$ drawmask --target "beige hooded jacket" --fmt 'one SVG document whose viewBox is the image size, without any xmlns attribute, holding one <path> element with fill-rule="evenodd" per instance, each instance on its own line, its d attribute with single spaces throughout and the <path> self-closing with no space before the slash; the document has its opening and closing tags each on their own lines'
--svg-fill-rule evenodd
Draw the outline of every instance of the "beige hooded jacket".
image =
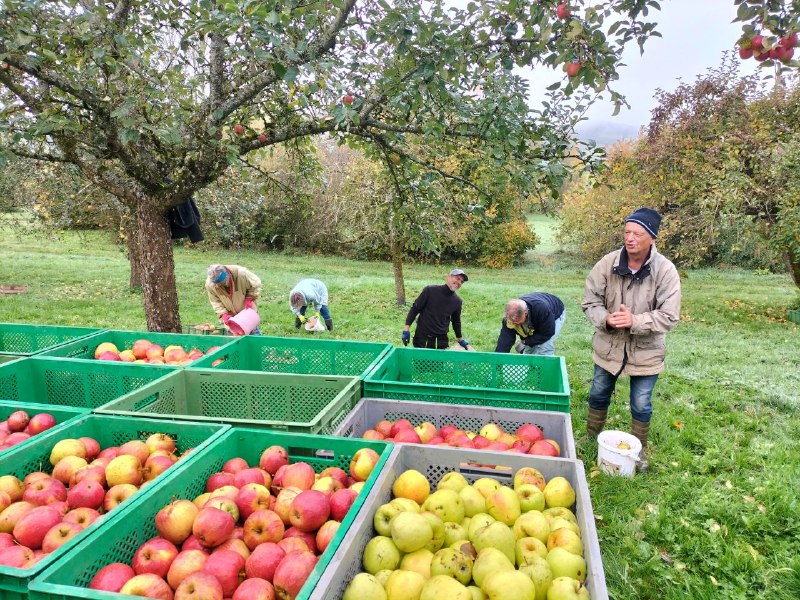
<svg viewBox="0 0 800 600">
<path fill-rule="evenodd" d="M 220 316 L 225 313 L 235 315 L 245 308 L 245 300 L 248 296 L 255 301 L 259 298 L 262 284 L 260 278 L 246 268 L 236 265 L 224 265 L 230 276 L 221 284 L 215 284 L 207 280 L 205 286 L 213 310 Z"/>
<path fill-rule="evenodd" d="M 642 375 L 658 374 L 663 370 L 666 351 L 666 334 L 680 319 L 681 286 L 679 275 L 673 263 L 658 253 L 654 244 L 649 257 L 636 274 L 631 274 L 627 266 L 627 254 L 622 255 L 622 249 L 607 254 L 593 268 L 586 279 L 582 308 L 590 322 L 596 327 L 592 342 L 594 363 L 613 374 Z M 618 310 L 621 304 L 625 304 L 634 317 L 631 329 L 614 329 L 606 327 L 606 319 L 609 314 Z"/>
</svg>

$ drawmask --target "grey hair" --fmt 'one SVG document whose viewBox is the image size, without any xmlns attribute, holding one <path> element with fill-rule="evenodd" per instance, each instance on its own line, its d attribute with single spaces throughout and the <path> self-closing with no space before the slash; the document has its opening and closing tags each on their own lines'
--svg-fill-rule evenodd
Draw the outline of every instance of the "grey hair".
<svg viewBox="0 0 800 600">
<path fill-rule="evenodd" d="M 294 291 L 290 296 L 290 303 L 293 307 L 298 308 L 303 307 L 306 303 L 306 299 L 303 293 L 299 291 Z"/>
<path fill-rule="evenodd" d="M 505 315 L 507 320 L 516 321 L 520 320 L 523 316 L 527 314 L 527 306 L 523 300 L 519 299 L 513 299 L 508 301 L 505 307 Z"/>
<path fill-rule="evenodd" d="M 207 278 L 209 282 L 214 283 L 219 276 L 225 269 L 223 265 L 217 264 L 211 264 L 208 269 L 207 274 Z"/>
</svg>

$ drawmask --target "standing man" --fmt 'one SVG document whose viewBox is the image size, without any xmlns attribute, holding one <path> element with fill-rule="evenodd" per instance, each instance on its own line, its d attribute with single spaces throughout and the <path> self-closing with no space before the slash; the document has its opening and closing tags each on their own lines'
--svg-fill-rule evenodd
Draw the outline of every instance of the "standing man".
<svg viewBox="0 0 800 600">
<path fill-rule="evenodd" d="M 208 269 L 205 286 L 211 306 L 226 326 L 231 318 L 246 308 L 257 310 L 256 301 L 260 295 L 262 285 L 260 278 L 246 268 L 236 265 L 228 265 L 212 264 Z M 260 330 L 256 326 L 250 334 L 260 335 Z"/>
<path fill-rule="evenodd" d="M 566 316 L 566 311 L 563 302 L 557 297 L 551 294 L 540 292 L 525 295 L 519 298 L 508 301 L 505 307 L 505 313 L 496 347 L 495 352 L 509 352 L 517 336 L 521 338 L 516 348 L 520 354 L 547 355 L 554 356 L 554 341 L 558 335 L 564 323 Z"/>
<path fill-rule="evenodd" d="M 451 323 L 458 342 L 464 349 L 468 349 L 469 343 L 462 337 L 461 320 L 462 299 L 456 292 L 468 279 L 467 274 L 461 269 L 452 269 L 447 276 L 444 285 L 430 285 L 425 287 L 416 299 L 408 313 L 402 333 L 402 342 L 406 347 L 411 338 L 410 327 L 419 316 L 413 339 L 413 347 L 418 348 L 446 349 L 449 345 L 448 336 L 449 328 Z"/>
<path fill-rule="evenodd" d="M 664 368 L 666 333 L 674 327 L 680 316 L 681 288 L 679 275 L 673 263 L 657 252 L 655 244 L 661 217 L 654 209 L 640 207 L 625 220 L 623 247 L 604 256 L 592 269 L 586 280 L 582 307 L 588 319 L 596 328 L 592 339 L 594 374 L 588 401 L 587 434 L 591 437 L 597 436 L 603 428 L 616 382 L 621 373 L 630 376 L 631 433 L 641 441 L 643 452 L 647 444 L 652 410 L 651 397 L 658 375 Z M 647 469 L 647 461 L 641 460 L 639 470 Z"/>
<path fill-rule="evenodd" d="M 333 327 L 333 321 L 328 306 L 328 291 L 324 283 L 317 279 L 309 279 L 302 279 L 289 293 L 289 302 L 290 308 L 295 317 L 295 328 L 300 328 L 301 324 L 305 322 L 306 318 L 306 312 L 309 305 L 313 305 L 323 319 L 327 330 L 332 331 Z"/>
</svg>

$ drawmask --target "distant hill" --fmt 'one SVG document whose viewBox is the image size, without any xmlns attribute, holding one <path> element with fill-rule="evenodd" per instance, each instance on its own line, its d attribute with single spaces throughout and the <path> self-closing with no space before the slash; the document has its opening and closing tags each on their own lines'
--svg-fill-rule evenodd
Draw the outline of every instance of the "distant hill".
<svg viewBox="0 0 800 600">
<path fill-rule="evenodd" d="M 578 137 L 583 140 L 594 140 L 600 146 L 604 146 L 611 145 L 620 140 L 625 139 L 635 139 L 639 133 L 639 127 L 631 124 L 617 121 L 613 122 L 609 121 L 588 121 L 580 124 L 577 128 Z"/>
</svg>

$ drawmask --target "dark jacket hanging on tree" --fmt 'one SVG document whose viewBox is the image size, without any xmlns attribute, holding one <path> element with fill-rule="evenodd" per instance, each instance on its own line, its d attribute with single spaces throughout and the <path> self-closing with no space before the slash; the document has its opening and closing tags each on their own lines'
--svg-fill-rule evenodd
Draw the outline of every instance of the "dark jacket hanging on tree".
<svg viewBox="0 0 800 600">
<path fill-rule="evenodd" d="M 168 214 L 171 230 L 171 235 L 172 239 L 176 239 L 188 237 L 193 244 L 205 240 L 200 228 L 200 215 L 193 198 L 189 198 L 188 200 L 174 208 L 170 209 Z"/>
</svg>

